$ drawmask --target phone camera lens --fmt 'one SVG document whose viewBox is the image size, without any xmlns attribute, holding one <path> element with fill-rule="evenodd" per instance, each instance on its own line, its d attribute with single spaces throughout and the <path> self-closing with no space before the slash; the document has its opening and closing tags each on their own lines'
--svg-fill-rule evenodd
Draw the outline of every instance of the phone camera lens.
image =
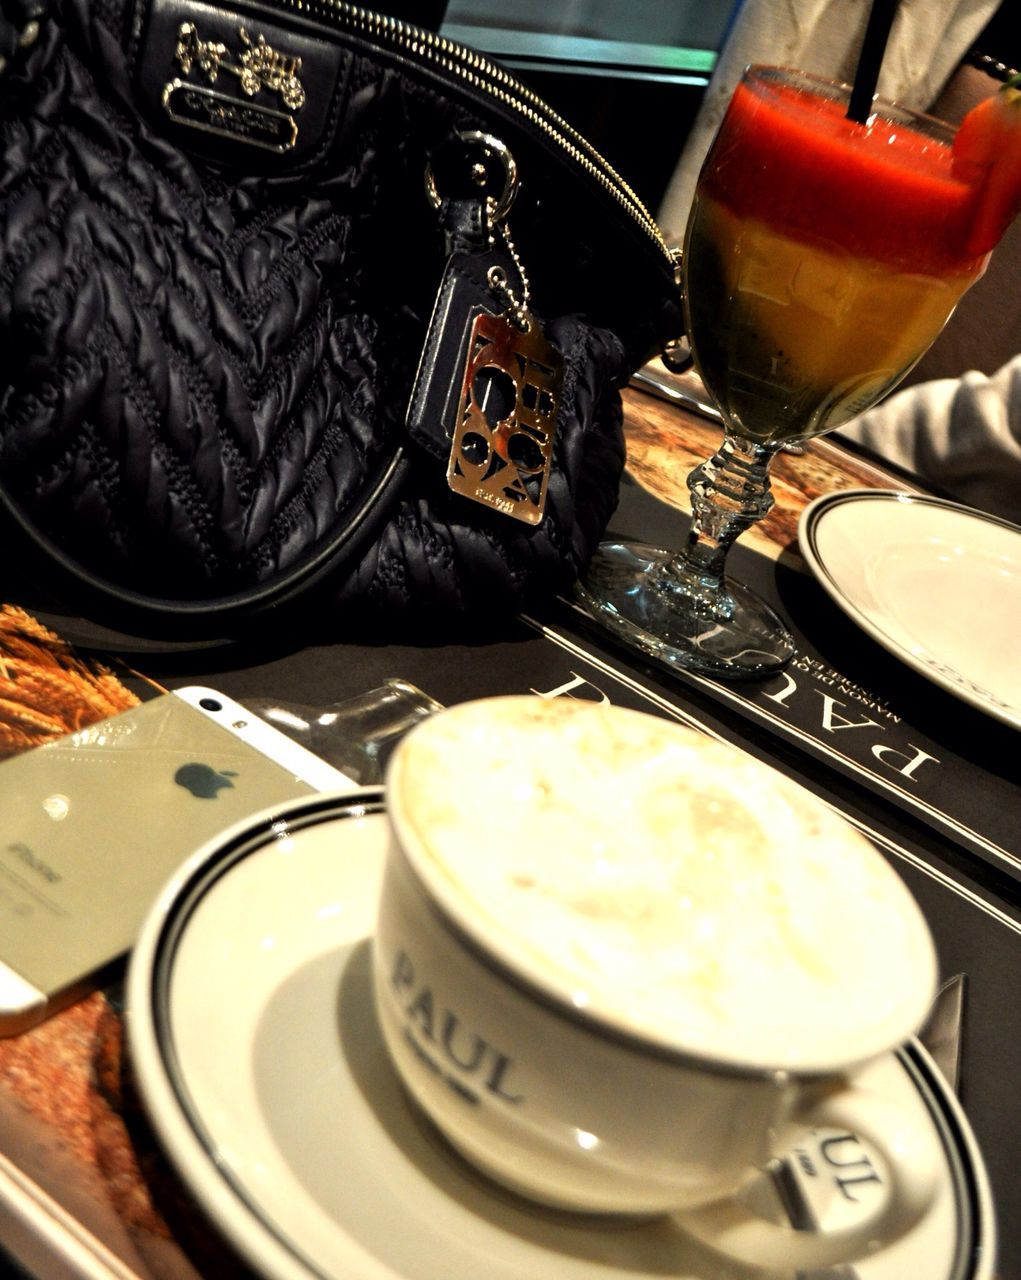
<svg viewBox="0 0 1021 1280">
<path fill-rule="evenodd" d="M 211 712 L 216 712 L 222 710 L 222 704 L 218 699 L 206 697 L 199 700 L 199 706 L 204 709 Z"/>
</svg>

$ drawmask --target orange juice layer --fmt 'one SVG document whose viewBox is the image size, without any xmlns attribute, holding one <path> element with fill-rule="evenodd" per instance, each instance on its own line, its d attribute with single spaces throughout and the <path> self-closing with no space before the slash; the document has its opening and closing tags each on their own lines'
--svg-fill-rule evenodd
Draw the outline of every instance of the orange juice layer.
<svg viewBox="0 0 1021 1280">
<path fill-rule="evenodd" d="M 692 333 L 699 336 L 695 352 L 706 384 L 730 407 L 748 435 L 763 440 L 815 434 L 832 429 L 870 405 L 909 370 L 939 332 L 962 294 L 980 272 L 981 266 L 940 275 L 894 270 L 888 263 L 834 249 L 831 245 L 790 237 L 757 218 L 737 216 L 703 195 L 697 202 L 688 247 Z"/>
<path fill-rule="evenodd" d="M 759 331 L 775 355 L 792 360 L 799 380 L 836 387 L 866 369 L 877 379 L 888 379 L 912 364 L 931 342 L 977 273 L 960 273 L 945 277 L 893 271 L 884 263 L 840 253 L 792 239 L 753 219 L 739 221 L 720 208 L 714 211 L 722 223 L 717 243 L 734 246 L 724 262 L 725 293 L 746 315 L 745 323 Z"/>
</svg>

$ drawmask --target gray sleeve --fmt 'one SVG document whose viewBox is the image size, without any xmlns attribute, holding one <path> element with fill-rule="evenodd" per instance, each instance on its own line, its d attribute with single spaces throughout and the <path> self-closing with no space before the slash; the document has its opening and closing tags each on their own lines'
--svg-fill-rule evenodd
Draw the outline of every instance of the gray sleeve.
<svg viewBox="0 0 1021 1280">
<path fill-rule="evenodd" d="M 1017 355 L 990 377 L 974 371 L 959 378 L 934 380 L 905 389 L 840 429 L 839 434 L 861 443 L 876 454 L 928 480 L 961 502 L 1021 523 L 1021 355 Z"/>
</svg>

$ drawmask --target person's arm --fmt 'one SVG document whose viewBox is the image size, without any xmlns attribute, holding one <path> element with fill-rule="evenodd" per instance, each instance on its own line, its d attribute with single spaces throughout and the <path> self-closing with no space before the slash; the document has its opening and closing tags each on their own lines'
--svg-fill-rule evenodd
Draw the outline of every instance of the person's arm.
<svg viewBox="0 0 1021 1280">
<path fill-rule="evenodd" d="M 1021 523 L 1021 355 L 1017 355 L 990 377 L 973 371 L 958 378 L 939 379 L 904 389 L 841 429 L 842 434 L 862 444 L 875 453 L 911 471 L 965 503 Z"/>
</svg>

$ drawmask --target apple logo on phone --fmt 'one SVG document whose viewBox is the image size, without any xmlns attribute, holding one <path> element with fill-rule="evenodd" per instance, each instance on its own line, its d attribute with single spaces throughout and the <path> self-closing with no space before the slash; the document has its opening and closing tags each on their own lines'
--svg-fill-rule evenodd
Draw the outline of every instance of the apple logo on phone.
<svg viewBox="0 0 1021 1280">
<path fill-rule="evenodd" d="M 221 789 L 234 787 L 231 778 L 237 776 L 233 771 L 219 771 L 207 764 L 199 762 L 190 762 L 179 767 L 174 776 L 174 782 L 183 787 L 196 797 L 203 799 L 215 799 Z"/>
</svg>

